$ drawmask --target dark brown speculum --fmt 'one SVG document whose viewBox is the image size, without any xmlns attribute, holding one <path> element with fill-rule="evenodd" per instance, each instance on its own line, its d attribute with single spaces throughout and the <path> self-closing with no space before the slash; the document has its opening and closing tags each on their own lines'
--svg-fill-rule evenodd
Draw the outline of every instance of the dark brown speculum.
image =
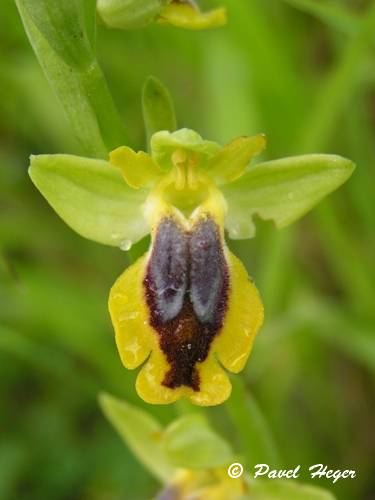
<svg viewBox="0 0 375 500">
<path fill-rule="evenodd" d="M 212 342 L 222 327 L 228 300 L 229 274 L 217 225 L 212 218 L 206 217 L 199 220 L 190 231 L 186 231 L 176 219 L 169 217 L 162 220 L 157 229 L 144 281 L 145 296 L 149 311 L 149 322 L 158 334 L 160 347 L 166 357 L 170 367 L 163 381 L 163 385 L 172 389 L 185 385 L 196 391 L 200 390 L 200 381 L 196 365 L 206 359 Z"/>
</svg>

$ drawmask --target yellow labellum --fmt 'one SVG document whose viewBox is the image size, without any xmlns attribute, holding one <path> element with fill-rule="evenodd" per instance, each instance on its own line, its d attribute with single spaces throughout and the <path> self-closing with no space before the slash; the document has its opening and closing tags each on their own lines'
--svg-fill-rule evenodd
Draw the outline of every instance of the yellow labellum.
<svg viewBox="0 0 375 500">
<path fill-rule="evenodd" d="M 231 386 L 228 376 L 223 367 L 229 371 L 236 373 L 242 370 L 251 351 L 254 338 L 263 321 L 263 307 L 257 290 L 250 280 L 242 263 L 225 247 L 221 236 L 218 237 L 227 271 L 228 284 L 225 308 L 221 323 L 208 343 L 206 350 L 201 357 L 196 344 L 202 341 L 202 336 L 210 334 L 210 330 L 203 320 L 201 323 L 187 314 L 177 318 L 166 319 L 163 325 L 155 324 L 155 312 L 150 309 L 149 291 L 147 287 L 147 279 L 155 250 L 162 240 L 168 237 L 168 231 L 164 230 L 160 241 L 158 239 L 158 228 L 162 227 L 162 221 L 154 227 L 153 242 L 149 251 L 121 275 L 112 288 L 109 300 L 109 308 L 116 335 L 116 342 L 123 364 L 131 370 L 145 363 L 137 377 L 136 388 L 139 395 L 147 402 L 154 404 L 164 404 L 171 403 L 181 398 L 185 398 L 198 405 L 207 406 L 220 404 L 230 396 Z M 166 337 L 171 334 L 174 339 L 182 335 L 186 336 L 176 347 L 181 350 L 186 347 L 197 350 L 196 360 L 192 363 L 179 352 L 175 354 L 179 364 L 174 364 Z M 208 202 L 192 223 L 193 228 L 214 219 L 207 209 L 211 206 Z M 168 386 L 166 380 L 171 370 L 176 384 Z M 160 221 L 170 220 L 172 212 L 160 215 Z M 206 233 L 198 243 L 210 241 L 211 233 Z M 194 303 L 196 297 L 184 298 L 182 308 L 186 306 L 186 301 Z M 194 280 L 198 280 L 198 290 L 201 285 L 199 278 L 193 277 L 190 290 L 194 289 Z M 191 383 L 193 371 L 199 383 L 195 385 Z M 182 246 L 184 235 L 181 240 L 175 239 L 176 247 Z M 164 264 L 156 250 L 156 256 L 162 268 Z M 197 260 L 201 258 L 204 248 L 198 250 Z M 175 267 L 170 267 L 174 272 L 180 262 L 176 259 Z M 194 323 L 195 330 L 186 326 L 190 323 Z M 166 309 L 173 307 L 166 299 Z M 194 265 L 194 253 L 191 261 L 190 266 Z M 214 251 L 210 257 L 218 258 Z M 188 291 L 184 289 L 184 294 L 188 296 Z M 155 282 L 148 286 L 157 286 Z M 190 240 L 194 237 L 194 229 Z"/>
</svg>

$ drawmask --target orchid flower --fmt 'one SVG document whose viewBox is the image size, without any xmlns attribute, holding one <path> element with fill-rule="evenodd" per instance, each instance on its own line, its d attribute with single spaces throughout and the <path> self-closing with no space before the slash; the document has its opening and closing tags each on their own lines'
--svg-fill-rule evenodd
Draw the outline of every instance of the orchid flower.
<svg viewBox="0 0 375 500">
<path fill-rule="evenodd" d="M 82 236 L 101 243 L 127 249 L 150 233 L 152 241 L 147 252 L 125 270 L 110 291 L 109 306 L 119 353 L 124 366 L 129 369 L 141 368 L 136 381 L 136 389 L 141 398 L 152 404 L 167 404 L 184 397 L 196 405 L 218 405 L 230 397 L 231 385 L 227 372 L 238 373 L 243 369 L 250 354 L 255 337 L 263 322 L 263 306 L 258 292 L 242 263 L 227 247 L 225 236 L 236 239 L 253 237 L 255 233 L 254 215 L 273 222 L 281 229 L 304 214 L 324 196 L 342 184 L 352 173 L 354 166 L 349 160 L 333 155 L 306 155 L 250 165 L 252 159 L 264 150 L 266 142 L 263 134 L 235 139 L 223 147 L 212 141 L 203 140 L 199 134 L 189 129 L 181 129 L 174 132 L 158 131 L 152 135 L 149 154 L 122 146 L 111 152 L 107 161 L 67 155 L 40 155 L 31 158 L 30 176 L 33 182 L 64 221 Z"/>
<path fill-rule="evenodd" d="M 202 11 L 194 0 L 97 0 L 97 9 L 98 15 L 102 22 L 109 28 L 122 29 L 126 30 L 130 29 L 141 28 L 155 22 L 164 25 L 174 26 L 178 28 L 197 31 L 217 28 L 227 24 L 226 8 L 221 7 L 205 12 Z"/>
</svg>

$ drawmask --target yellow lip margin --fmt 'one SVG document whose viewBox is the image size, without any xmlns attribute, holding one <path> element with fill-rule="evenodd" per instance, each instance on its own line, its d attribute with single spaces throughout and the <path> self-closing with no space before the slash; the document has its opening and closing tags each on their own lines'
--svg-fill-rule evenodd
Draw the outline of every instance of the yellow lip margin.
<svg viewBox="0 0 375 500">
<path fill-rule="evenodd" d="M 251 351 L 255 336 L 263 321 L 263 307 L 257 289 L 250 280 L 242 263 L 230 251 L 225 251 L 230 277 L 230 285 L 227 311 L 224 320 L 223 326 L 212 343 L 208 356 L 203 362 L 197 364 L 200 380 L 200 391 L 193 391 L 190 387 L 167 388 L 161 384 L 169 368 L 165 355 L 160 349 L 158 334 L 149 324 L 149 313 L 145 297 L 143 282 L 147 267 L 149 252 L 140 258 L 121 275 L 111 289 L 109 299 L 109 310 L 114 327 L 117 347 L 123 364 L 127 369 L 134 369 L 144 363 L 135 383 L 139 396 L 145 401 L 152 404 L 169 404 L 181 398 L 185 398 L 198 405 L 205 406 L 217 405 L 225 401 L 231 394 L 231 384 L 227 374 L 220 364 L 229 371 L 236 373 L 242 370 Z"/>
</svg>

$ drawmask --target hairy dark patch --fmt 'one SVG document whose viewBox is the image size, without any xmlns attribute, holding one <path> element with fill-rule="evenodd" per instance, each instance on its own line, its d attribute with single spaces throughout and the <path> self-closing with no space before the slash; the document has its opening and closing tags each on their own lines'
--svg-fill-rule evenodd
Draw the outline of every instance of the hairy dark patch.
<svg viewBox="0 0 375 500">
<path fill-rule="evenodd" d="M 180 226 L 171 218 L 166 218 L 160 224 L 155 238 L 154 247 L 147 271 L 148 287 L 153 294 L 155 313 L 159 316 L 158 321 L 164 323 L 174 318 L 181 309 L 188 286 L 188 242 L 186 234 Z"/>
<path fill-rule="evenodd" d="M 192 302 L 195 313 L 202 324 L 214 324 L 217 319 L 217 312 L 222 298 L 223 288 L 227 280 L 227 268 L 217 229 L 215 223 L 210 219 L 204 219 L 195 227 L 190 237 L 189 243 L 190 265 L 190 298 Z"/>
<path fill-rule="evenodd" d="M 159 335 L 160 347 L 167 357 L 170 368 L 162 384 L 170 388 L 176 388 L 185 385 L 198 392 L 200 383 L 196 364 L 206 359 L 213 339 L 221 328 L 226 310 L 229 281 L 228 270 L 220 240 L 218 229 L 214 221 L 209 218 L 200 220 L 190 233 L 184 231 L 173 218 L 166 218 L 160 223 L 155 239 L 144 282 L 146 298 L 150 313 L 150 323 Z"/>
</svg>

